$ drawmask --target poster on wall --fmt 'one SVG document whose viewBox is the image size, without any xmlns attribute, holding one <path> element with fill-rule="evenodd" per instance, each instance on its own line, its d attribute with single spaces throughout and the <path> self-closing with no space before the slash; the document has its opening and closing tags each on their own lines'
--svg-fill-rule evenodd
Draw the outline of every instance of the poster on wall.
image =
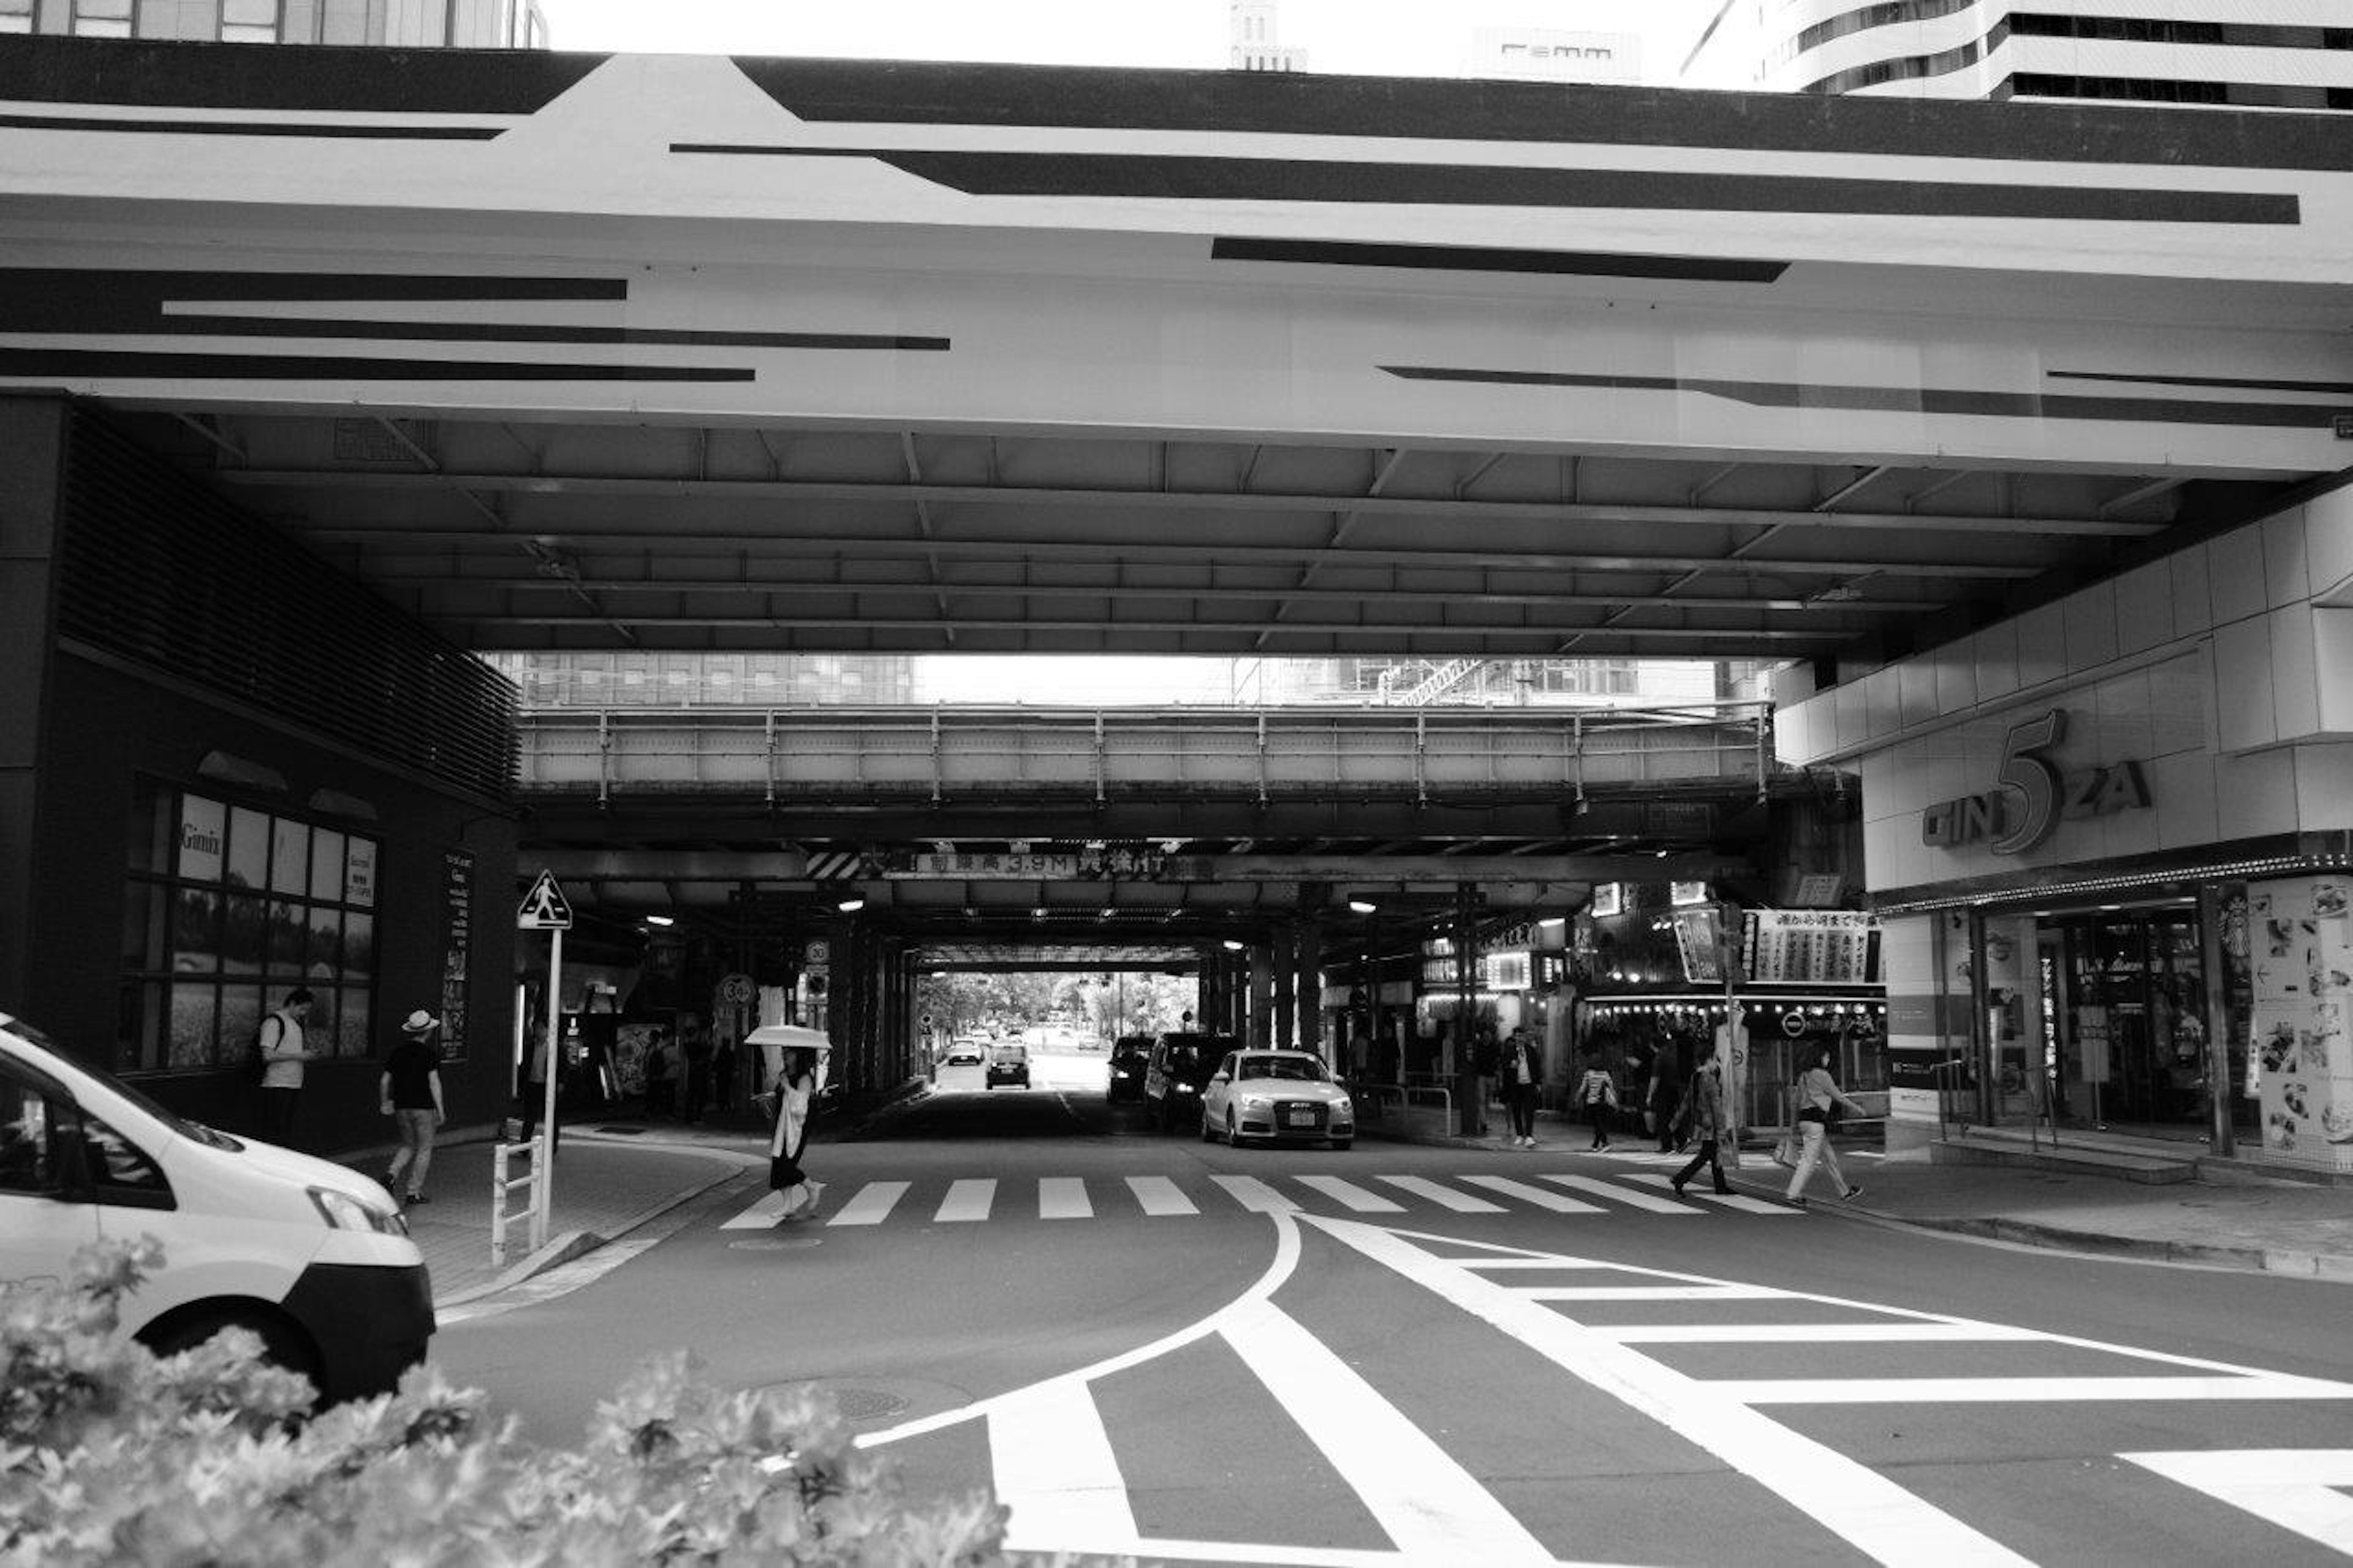
<svg viewBox="0 0 2353 1568">
<path fill-rule="evenodd" d="M 445 852 L 442 894 L 442 956 L 439 1008 L 443 1023 L 440 1044 L 444 1057 L 460 1061 L 468 1055 L 468 979 L 470 947 L 470 893 L 474 857 L 461 850 Z"/>
<path fill-rule="evenodd" d="M 2348 1013 L 2353 1006 L 2353 879 L 2338 875 L 2251 883 L 2248 889 L 2248 934 L 2253 985 L 2252 1031 L 2264 1156 L 2286 1163 L 2353 1170 L 2353 1045 L 2348 1042 Z"/>
</svg>

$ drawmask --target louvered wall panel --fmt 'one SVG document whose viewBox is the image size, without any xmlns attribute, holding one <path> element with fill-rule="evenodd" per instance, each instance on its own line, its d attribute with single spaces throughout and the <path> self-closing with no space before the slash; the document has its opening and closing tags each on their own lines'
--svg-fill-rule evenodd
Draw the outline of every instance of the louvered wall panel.
<svg viewBox="0 0 2353 1568">
<path fill-rule="evenodd" d="M 62 634 L 322 732 L 367 755 L 502 799 L 511 794 L 518 765 L 513 689 L 507 679 L 132 442 L 101 416 L 84 408 L 71 421 L 66 478 L 58 620 Z"/>
</svg>

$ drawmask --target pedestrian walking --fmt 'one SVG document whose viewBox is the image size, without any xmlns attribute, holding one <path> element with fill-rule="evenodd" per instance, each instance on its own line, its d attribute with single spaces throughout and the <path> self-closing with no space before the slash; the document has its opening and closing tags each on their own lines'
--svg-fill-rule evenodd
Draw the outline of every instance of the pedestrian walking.
<svg viewBox="0 0 2353 1568">
<path fill-rule="evenodd" d="M 1701 1041 L 1697 1047 L 1698 1062 L 1683 1098 L 1688 1112 L 1692 1135 L 1699 1141 L 1699 1151 L 1670 1182 L 1677 1197 L 1704 1167 L 1710 1172 L 1715 1193 L 1727 1195 L 1730 1190 L 1720 1158 L 1720 1143 L 1727 1131 L 1718 1066 L 1713 1041 Z"/>
<path fill-rule="evenodd" d="M 1679 1138 L 1676 1110 L 1683 1086 L 1675 1075 L 1676 1060 L 1672 1046 L 1662 1040 L 1652 1054 L 1644 1098 L 1646 1131 L 1656 1134 L 1658 1152 L 1674 1152 Z"/>
<path fill-rule="evenodd" d="M 1826 1169 L 1846 1202 L 1862 1195 L 1862 1189 L 1847 1182 L 1828 1135 L 1834 1105 L 1863 1115 L 1865 1108 L 1840 1089 L 1829 1068 L 1833 1053 L 1825 1046 L 1812 1051 L 1813 1061 L 1796 1084 L 1797 1130 L 1802 1142 L 1786 1196 L 1794 1206 L 1805 1206 L 1804 1187 L 1819 1164 Z"/>
<path fill-rule="evenodd" d="M 545 1103 L 550 1066 L 547 1042 L 543 1034 L 534 1041 L 522 1090 L 523 1107 L 522 1138 L 526 1143 L 533 1139 Z M 556 1119 L 549 1118 L 549 1152 L 553 1152 L 561 1139 Z"/>
<path fill-rule="evenodd" d="M 1601 1067 L 1601 1057 L 1597 1053 L 1590 1057 L 1575 1091 L 1574 1102 L 1583 1109 L 1594 1136 L 1588 1152 L 1607 1151 L 1610 1146 L 1609 1125 L 1609 1112 L 1619 1105 L 1618 1092 L 1613 1078 Z"/>
<path fill-rule="evenodd" d="M 385 1186 L 411 1206 L 430 1202 L 424 1189 L 433 1158 L 436 1132 L 447 1121 L 439 1070 L 440 1054 L 434 1042 L 442 1020 L 420 1008 L 408 1015 L 400 1026 L 400 1037 L 386 1057 L 380 1079 L 380 1110 L 394 1119 L 400 1145 L 390 1160 Z"/>
<path fill-rule="evenodd" d="M 1500 1049 L 1493 1027 L 1481 1023 L 1472 1033 L 1470 1059 L 1472 1077 L 1473 1135 L 1485 1137 L 1489 1131 L 1485 1114 L 1491 1089 L 1495 1083 L 1500 1063 Z"/>
<path fill-rule="evenodd" d="M 823 1084 L 823 1061 L 829 1047 L 818 1031 L 793 1026 L 765 1026 L 754 1031 L 746 1042 L 776 1054 L 771 1092 L 761 1097 L 764 1106 L 773 1105 L 775 1119 L 769 1142 L 771 1189 L 786 1195 L 779 1221 L 805 1217 L 817 1212 L 824 1184 L 811 1180 L 801 1164 L 817 1093 Z"/>
<path fill-rule="evenodd" d="M 1514 1027 L 1504 1043 L 1499 1066 L 1503 1093 L 1511 1120 L 1513 1146 L 1530 1150 L 1536 1146 L 1533 1130 L 1542 1069 L 1541 1054 L 1525 1026 Z"/>
<path fill-rule="evenodd" d="M 266 1016 L 259 1028 L 259 1041 L 264 1066 L 260 1087 L 260 1139 L 289 1149 L 294 1145 L 296 1114 L 308 1061 L 322 1059 L 324 1053 L 309 1049 L 302 1020 L 312 1005 L 313 995 L 306 987 L 290 990 L 279 1007 Z"/>
</svg>

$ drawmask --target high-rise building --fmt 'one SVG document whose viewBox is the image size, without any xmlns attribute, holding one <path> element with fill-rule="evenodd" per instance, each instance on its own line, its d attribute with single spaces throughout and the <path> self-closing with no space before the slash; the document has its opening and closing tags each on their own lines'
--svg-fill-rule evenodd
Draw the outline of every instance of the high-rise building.
<svg viewBox="0 0 2353 1568">
<path fill-rule="evenodd" d="M 2026 10 L 2003 0 L 1905 0 L 1858 5 L 1852 0 L 1725 0 L 1680 68 L 1679 85 L 1830 94 L 1863 92 L 1921 97 L 2137 101 L 2298 110 L 2353 109 L 2353 10 L 2339 0 L 2047 0 Z"/>
<path fill-rule="evenodd" d="M 43 34 L 152 40 L 409 47 L 545 48 L 551 46 L 548 26 L 537 0 L 0 0 L 0 34 Z"/>
<path fill-rule="evenodd" d="M 1297 71 L 1306 69 L 1306 52 L 1303 48 L 1280 45 L 1276 0 L 1232 0 L 1229 5 L 1230 62 L 1234 68 L 1257 71 Z"/>
<path fill-rule="evenodd" d="M 1482 26 L 1473 31 L 1472 53 L 1464 73 L 1472 79 L 1633 85 L 1641 80 L 1641 41 L 1638 35 L 1614 32 L 1576 31 L 1545 28 Z"/>
</svg>

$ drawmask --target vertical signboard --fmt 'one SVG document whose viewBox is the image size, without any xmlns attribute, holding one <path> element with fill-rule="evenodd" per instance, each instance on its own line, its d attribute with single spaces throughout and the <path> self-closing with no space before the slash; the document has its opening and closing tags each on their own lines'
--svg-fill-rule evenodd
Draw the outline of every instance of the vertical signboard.
<svg viewBox="0 0 2353 1568">
<path fill-rule="evenodd" d="M 448 1058 L 463 1060 L 468 1054 L 469 979 L 470 954 L 470 900 L 473 856 L 467 851 L 445 851 L 441 901 L 442 952 L 439 1009 L 443 1023 L 440 1049 Z"/>
</svg>

